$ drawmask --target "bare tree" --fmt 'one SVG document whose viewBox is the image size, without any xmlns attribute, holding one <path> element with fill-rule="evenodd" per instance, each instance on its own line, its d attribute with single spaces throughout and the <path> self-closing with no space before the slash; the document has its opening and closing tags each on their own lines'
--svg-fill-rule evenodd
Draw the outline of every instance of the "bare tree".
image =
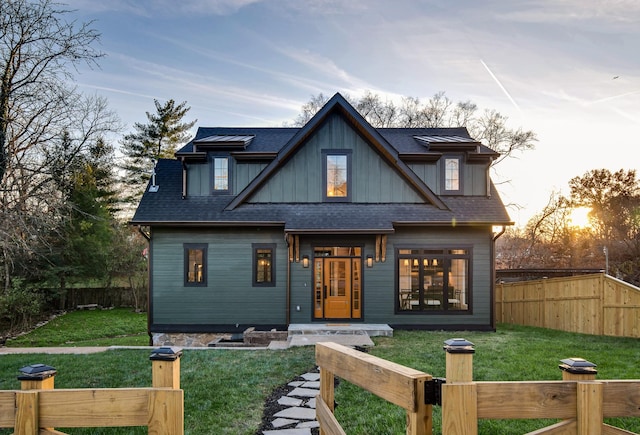
<svg viewBox="0 0 640 435">
<path fill-rule="evenodd" d="M 47 241 L 54 235 L 64 215 L 59 212 L 66 206 L 64 195 L 58 189 L 55 178 L 64 176 L 65 171 L 76 157 L 103 136 L 116 130 L 118 126 L 117 118 L 107 107 L 106 100 L 92 96 L 84 96 L 70 85 L 74 70 L 81 62 L 93 66 L 103 54 L 93 48 L 100 34 L 91 27 L 92 23 L 79 24 L 65 19 L 69 12 L 50 0 L 1 0 L 0 5 L 0 243 L 3 285 L 5 290 L 9 288 L 11 273 L 15 269 L 31 270 L 36 259 L 47 247 Z M 57 154 L 63 141 L 67 142 L 64 156 Z"/>
<path fill-rule="evenodd" d="M 25 0 L 5 0 L 0 3 L 0 183 L 4 178 L 6 168 L 12 155 L 6 144 L 11 138 L 11 129 L 19 123 L 23 131 L 28 129 L 32 120 L 44 111 L 52 109 L 51 105 L 56 103 L 56 110 L 61 108 L 59 104 L 65 97 L 64 83 L 71 77 L 69 67 L 84 62 L 92 64 L 103 54 L 93 49 L 92 45 L 98 40 L 99 34 L 90 27 L 92 23 L 87 23 L 77 26 L 75 22 L 64 21 L 63 16 L 70 11 L 57 9 L 58 5 L 48 0 L 33 2 Z"/>
<path fill-rule="evenodd" d="M 398 104 L 368 90 L 360 99 L 346 98 L 371 125 L 377 128 L 386 128 L 390 127 L 411 128 L 466 127 L 471 135 L 501 155 L 493 164 L 496 164 L 508 157 L 512 157 L 515 153 L 533 149 L 537 140 L 535 133 L 518 128 L 514 129 L 508 127 L 508 118 L 493 110 L 486 110 L 478 115 L 478 107 L 470 101 L 454 103 L 442 92 L 437 93 L 423 103 L 418 97 L 404 96 Z M 321 92 L 302 106 L 301 112 L 293 122 L 294 126 L 304 126 L 328 100 Z"/>
</svg>

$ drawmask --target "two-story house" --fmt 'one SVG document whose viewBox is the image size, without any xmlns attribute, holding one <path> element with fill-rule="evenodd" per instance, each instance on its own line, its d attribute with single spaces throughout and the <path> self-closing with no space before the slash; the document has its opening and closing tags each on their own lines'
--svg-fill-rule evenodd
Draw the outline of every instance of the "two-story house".
<svg viewBox="0 0 640 435">
<path fill-rule="evenodd" d="M 470 137 L 465 128 L 373 128 L 340 94 L 336 94 L 305 126 L 300 128 L 199 128 L 194 139 L 176 153 L 176 160 L 159 160 L 154 177 L 142 199 L 131 224 L 140 226 L 150 241 L 149 329 L 151 333 L 184 333 L 241 332 L 247 328 L 284 330 L 294 323 L 384 323 L 400 329 L 494 329 L 493 302 L 495 227 L 512 224 L 490 178 L 489 167 L 498 154 Z"/>
</svg>

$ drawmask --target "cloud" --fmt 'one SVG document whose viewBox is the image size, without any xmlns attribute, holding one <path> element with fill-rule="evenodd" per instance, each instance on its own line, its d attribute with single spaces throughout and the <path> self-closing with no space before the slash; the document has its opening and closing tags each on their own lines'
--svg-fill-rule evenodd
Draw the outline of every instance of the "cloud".
<svg viewBox="0 0 640 435">
<path fill-rule="evenodd" d="M 264 0 L 182 0 L 178 1 L 172 0 L 110 0 L 106 1 L 84 0 L 67 0 L 66 3 L 72 8 L 80 10 L 84 13 L 101 13 L 110 12 L 125 13 L 148 17 L 157 15 L 171 16 L 177 14 L 185 16 L 196 14 L 200 16 L 215 15 L 230 15 L 249 5 L 261 2 Z"/>
</svg>

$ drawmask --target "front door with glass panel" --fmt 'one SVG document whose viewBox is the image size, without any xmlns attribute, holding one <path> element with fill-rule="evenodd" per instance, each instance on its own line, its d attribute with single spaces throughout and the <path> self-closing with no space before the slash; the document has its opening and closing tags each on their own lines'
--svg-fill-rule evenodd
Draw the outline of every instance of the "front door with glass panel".
<svg viewBox="0 0 640 435">
<path fill-rule="evenodd" d="M 348 319 L 361 317 L 361 247 L 323 247 L 315 249 L 314 264 L 314 319 Z"/>
</svg>

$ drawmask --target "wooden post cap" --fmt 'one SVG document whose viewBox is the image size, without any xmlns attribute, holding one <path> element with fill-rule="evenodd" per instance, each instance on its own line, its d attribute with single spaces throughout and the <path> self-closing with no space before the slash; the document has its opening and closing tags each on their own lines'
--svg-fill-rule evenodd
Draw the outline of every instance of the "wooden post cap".
<svg viewBox="0 0 640 435">
<path fill-rule="evenodd" d="M 55 368 L 44 364 L 31 364 L 33 365 L 26 366 L 19 369 L 20 374 L 17 379 L 22 381 L 43 380 L 55 376 L 57 372 Z"/>
<path fill-rule="evenodd" d="M 150 360 L 155 361 L 174 361 L 178 359 L 182 356 L 182 349 L 177 347 L 161 347 L 153 350 L 150 356 Z"/>
<path fill-rule="evenodd" d="M 463 338 L 454 338 L 445 341 L 443 348 L 447 353 L 471 353 L 471 354 L 475 353 L 475 349 L 473 343 Z"/>
<path fill-rule="evenodd" d="M 597 374 L 597 370 L 594 368 L 598 366 L 597 365 L 582 358 L 572 357 L 573 358 L 564 359 L 560 361 L 562 363 L 558 366 L 562 370 L 574 374 Z"/>
</svg>

